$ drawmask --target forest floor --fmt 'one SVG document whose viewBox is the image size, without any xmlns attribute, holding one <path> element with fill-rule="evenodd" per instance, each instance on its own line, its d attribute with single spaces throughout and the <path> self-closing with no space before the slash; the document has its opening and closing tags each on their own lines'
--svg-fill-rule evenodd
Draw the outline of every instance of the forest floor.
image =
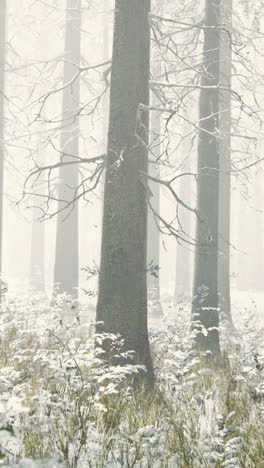
<svg viewBox="0 0 264 468">
<path fill-rule="evenodd" d="M 234 292 L 233 296 L 233 315 L 237 330 L 236 336 L 229 335 L 227 326 L 221 326 L 223 364 L 220 369 L 216 369 L 193 351 L 193 337 L 190 331 L 190 304 L 184 302 L 174 303 L 169 295 L 163 294 L 162 301 L 164 316 L 162 320 L 153 319 L 151 307 L 149 324 L 150 338 L 157 383 L 155 391 L 149 395 L 142 389 L 134 392 L 128 382 L 135 373 L 145 372 L 139 367 L 129 364 L 110 367 L 100 359 L 100 348 L 94 349 L 94 302 L 85 300 L 78 313 L 63 304 L 63 298 L 52 309 L 42 297 L 7 298 L 1 307 L 0 324 L 0 466 L 18 466 L 22 468 L 49 467 L 133 468 L 236 467 L 264 468 L 264 295 Z"/>
</svg>

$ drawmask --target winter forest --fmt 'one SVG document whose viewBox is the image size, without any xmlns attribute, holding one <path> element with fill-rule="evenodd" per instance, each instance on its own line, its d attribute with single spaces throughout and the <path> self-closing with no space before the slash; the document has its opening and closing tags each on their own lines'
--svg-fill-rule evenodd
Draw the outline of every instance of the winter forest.
<svg viewBox="0 0 264 468">
<path fill-rule="evenodd" d="M 264 467 L 264 189 L 264 2 L 249 0 L 9 0 L 0 1 L 0 466 L 27 468 L 43 467 L 96 468 L 223 468 Z"/>
</svg>

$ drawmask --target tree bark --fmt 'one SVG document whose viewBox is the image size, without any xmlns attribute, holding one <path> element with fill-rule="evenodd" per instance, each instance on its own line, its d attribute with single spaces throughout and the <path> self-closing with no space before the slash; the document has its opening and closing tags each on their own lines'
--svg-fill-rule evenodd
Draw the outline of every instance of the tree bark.
<svg viewBox="0 0 264 468">
<path fill-rule="evenodd" d="M 191 293 L 191 255 L 190 246 L 185 244 L 177 243 L 176 258 L 176 270 L 175 289 L 174 296 L 176 301 L 190 299 Z M 190 234 L 191 224 L 191 219 L 190 214 L 185 208 L 179 207 L 179 215 L 184 231 L 188 234 Z M 183 200 L 187 203 L 189 203 L 189 197 L 185 196 L 190 189 L 189 179 L 187 177 L 181 179 L 180 195 Z"/>
<path fill-rule="evenodd" d="M 98 324 L 97 330 L 121 335 L 125 340 L 126 348 L 135 351 L 134 363 L 146 365 L 149 382 L 153 380 L 153 372 L 147 328 L 147 291 L 146 268 L 147 246 L 147 192 L 141 178 L 141 171 L 147 171 L 148 165 L 147 143 L 148 139 L 148 113 L 140 105 L 149 106 L 150 36 L 148 17 L 150 9 L 150 0 L 116 0 L 114 30 L 112 66 L 110 93 L 110 110 L 107 157 L 104 194 L 104 205 L 98 302 L 97 307 L 97 322 L 103 322 L 103 326 Z"/>
<path fill-rule="evenodd" d="M 148 262 L 148 300 L 151 305 L 151 311 L 153 318 L 159 318 L 163 316 L 160 298 L 160 233 L 158 224 L 158 220 L 156 220 L 152 210 L 149 210 L 148 219 L 148 252 L 147 256 Z M 160 116 L 158 112 L 153 112 L 151 120 L 151 128 L 153 137 L 152 148 L 153 146 L 151 158 L 158 160 L 160 153 Z M 151 206 L 158 214 L 160 210 L 160 188 L 159 184 L 153 182 L 149 182 L 149 186 L 151 193 Z M 154 177 L 159 178 L 159 169 L 158 165 L 150 165 L 149 173 Z M 155 99 L 153 99 L 153 106 L 158 105 Z"/>
<path fill-rule="evenodd" d="M 238 289 L 245 291 L 249 291 L 253 292 L 262 291 L 263 263 L 263 258 L 262 237 L 260 234 L 262 231 L 262 218 L 263 212 L 261 204 L 262 198 L 262 182 L 263 176 L 261 171 L 260 173 L 252 174 L 251 177 L 252 193 L 248 193 L 248 198 L 246 199 L 240 195 L 239 223 L 238 229 L 239 233 L 238 247 L 239 245 L 238 258 Z M 261 140 L 259 143 L 260 147 L 263 146 Z M 245 218 L 247 222 L 245 224 Z"/>
<path fill-rule="evenodd" d="M 149 210 L 148 219 L 148 250 L 147 254 L 148 270 L 148 300 L 151 307 L 152 318 L 159 318 L 163 316 L 163 313 L 160 300 L 160 276 L 159 272 L 160 264 L 160 233 L 158 220 L 156 220 L 152 210 Z M 157 164 L 153 163 L 149 165 L 149 173 L 154 177 L 159 178 L 160 174 L 159 167 L 159 160 L 161 153 L 160 144 L 161 146 L 161 140 L 160 136 L 161 132 L 161 113 L 157 111 L 151 111 L 151 146 L 150 158 L 158 163 Z M 149 181 L 149 186 L 151 193 L 151 206 L 158 214 L 160 210 L 160 184 Z M 153 71 L 153 76 L 158 78 L 161 74 L 161 66 L 160 57 L 157 56 L 157 51 L 153 50 L 153 60 L 154 64 Z M 159 107 L 160 101 L 154 92 L 152 94 L 152 103 L 153 107 Z"/>
<path fill-rule="evenodd" d="M 45 267 L 44 263 L 45 253 L 45 230 L 44 223 L 37 220 L 37 218 L 39 215 L 39 211 L 37 208 L 33 210 L 32 233 L 31 245 L 30 260 L 30 283 L 32 290 L 40 292 L 45 293 Z"/>
<path fill-rule="evenodd" d="M 263 174 L 261 170 L 255 174 L 253 182 L 254 186 L 254 199 L 255 205 L 253 214 L 254 218 L 253 226 L 254 230 L 253 234 L 250 240 L 250 244 L 252 245 L 253 249 L 252 255 L 253 267 L 253 272 L 252 276 L 253 284 L 253 290 L 257 292 L 262 292 L 263 290 L 264 263 L 263 242 L 262 234 L 263 230 L 263 202 L 262 204 L 263 196 Z"/>
<path fill-rule="evenodd" d="M 249 252 L 249 247 L 252 241 L 252 211 L 250 208 L 250 198 L 245 198 L 241 192 L 239 195 L 239 205 L 238 224 L 237 229 L 238 235 L 237 242 L 238 246 L 237 259 L 237 270 L 238 274 L 237 283 L 237 288 L 242 291 L 249 291 L 251 288 L 250 280 L 252 273 L 252 269 L 251 252 Z M 245 224 L 245 219 L 247 221 Z"/>
<path fill-rule="evenodd" d="M 108 123 L 109 111 L 109 93 L 108 90 L 104 96 L 103 103 L 103 115 L 102 136 L 103 148 L 103 152 L 104 154 L 107 150 L 107 136 L 109 121 Z M 106 19 L 108 19 L 104 14 L 103 19 L 103 42 L 102 61 L 105 62 L 110 59 L 109 58 L 110 52 L 109 42 L 110 38 L 109 29 L 109 25 Z"/>
<path fill-rule="evenodd" d="M 59 170 L 59 178 L 58 197 L 59 201 L 58 206 L 55 259 L 54 281 L 56 292 L 65 292 L 74 297 L 78 297 L 79 274 L 78 241 L 78 208 L 77 204 L 65 208 L 66 204 L 74 198 L 74 194 L 78 184 L 78 164 L 67 166 L 61 166 Z M 78 115 L 80 95 L 80 82 L 78 77 L 71 85 L 65 87 L 63 93 L 62 116 L 62 124 L 64 127 L 61 134 L 61 150 L 62 154 L 61 159 L 64 162 L 75 159 L 79 152 L 79 120 Z M 64 85 L 70 82 L 76 74 L 80 61 L 80 56 L 81 0 L 67 0 L 64 74 Z"/>
<path fill-rule="evenodd" d="M 38 220 L 41 212 L 39 208 L 39 199 L 38 194 L 43 194 L 43 189 L 46 185 L 45 174 L 41 173 L 36 184 L 34 184 L 34 194 L 32 202 L 33 207 L 30 254 L 30 286 L 33 291 L 38 292 L 45 293 L 45 223 Z M 41 148 L 36 150 L 38 153 L 35 157 L 36 163 L 39 165 L 45 165 L 45 156 L 46 148 Z"/>
<path fill-rule="evenodd" d="M 221 22 L 224 28 L 221 33 L 220 56 L 220 80 L 221 84 L 227 91 L 221 90 L 219 94 L 219 126 L 220 130 L 219 147 L 220 178 L 219 183 L 219 224 L 218 277 L 219 301 L 220 311 L 224 318 L 233 326 L 231 312 L 230 289 L 230 213 L 231 191 L 231 177 L 230 173 L 231 167 L 231 82 L 232 48 L 231 40 L 232 28 L 232 0 L 222 0 L 221 9 Z"/>
<path fill-rule="evenodd" d="M 191 295 L 191 246 L 185 244 L 177 243 L 176 256 L 176 276 L 174 297 L 176 301 L 187 299 L 189 299 Z M 190 176 L 185 176 L 180 178 L 180 185 L 179 190 L 181 199 L 190 206 L 191 204 L 191 181 Z M 179 217 L 183 231 L 189 236 L 191 233 L 191 219 L 190 212 L 180 205 L 178 211 Z M 188 160 L 187 167 L 184 167 L 183 173 L 191 170 L 191 159 L 192 143 L 189 136 L 183 142 L 183 148 L 184 158 Z M 190 128 L 187 124 L 185 133 L 188 135 Z"/>
<path fill-rule="evenodd" d="M 2 268 L 2 244 L 3 222 L 3 200 L 4 168 L 4 109 L 5 77 L 5 56 L 6 34 L 6 0 L 0 0 L 0 30 L 1 34 L 0 49 L 0 278 L 1 280 Z M 1 301 L 1 294 L 0 299 Z"/>
<path fill-rule="evenodd" d="M 196 340 L 198 348 L 202 351 L 209 351 L 215 358 L 220 355 L 219 333 L 218 329 L 219 323 L 218 298 L 218 215 L 219 193 L 219 151 L 218 138 L 219 124 L 218 120 L 219 104 L 219 94 L 218 90 L 219 80 L 219 66 L 220 34 L 218 29 L 220 13 L 220 0 L 206 0 L 205 9 L 205 18 L 203 64 L 201 79 L 201 87 L 199 106 L 199 130 L 198 153 L 197 186 L 197 207 L 199 215 L 196 222 L 196 237 L 197 245 L 195 254 L 193 302 L 192 311 L 196 332 Z M 205 328 L 204 334 L 197 321 Z"/>
</svg>

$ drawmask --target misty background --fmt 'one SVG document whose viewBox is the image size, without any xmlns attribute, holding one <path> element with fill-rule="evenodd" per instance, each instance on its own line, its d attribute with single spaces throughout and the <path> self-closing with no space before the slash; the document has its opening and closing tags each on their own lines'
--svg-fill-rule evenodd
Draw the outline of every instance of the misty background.
<svg viewBox="0 0 264 468">
<path fill-rule="evenodd" d="M 29 199 L 20 201 L 24 183 L 29 171 L 33 167 L 32 160 L 54 162 L 58 155 L 50 141 L 57 142 L 56 119 L 60 113 L 63 94 L 58 92 L 48 98 L 38 117 L 40 97 L 58 87 L 63 71 L 65 12 L 65 2 L 23 1 L 18 4 L 15 0 L 7 3 L 6 94 L 9 98 L 5 102 L 5 163 L 4 186 L 3 255 L 2 277 L 8 284 L 11 293 L 18 287 L 24 292 L 32 289 L 32 263 L 39 260 L 32 258 L 32 229 L 39 230 L 34 240 L 43 257 L 45 276 L 45 290 L 49 295 L 52 289 L 54 264 L 56 217 L 39 222 L 40 210 L 30 208 Z M 231 291 L 240 290 L 255 298 L 261 293 L 264 261 L 263 254 L 263 164 L 258 164 L 245 174 L 240 173 L 232 177 L 231 220 Z M 105 131 L 108 118 L 108 91 L 102 99 L 94 113 L 88 102 L 101 93 L 105 86 L 100 73 L 92 71 L 81 73 L 81 103 L 87 107 L 80 119 L 80 156 L 84 157 L 104 153 L 106 145 Z M 111 56 L 113 25 L 113 2 L 109 0 L 100 2 L 82 2 L 81 63 L 91 65 L 109 60 Z M 102 185 L 89 195 L 87 203 L 80 199 L 79 206 L 79 255 L 80 267 L 99 265 L 101 235 Z M 193 246 L 179 246 L 174 238 L 163 234 L 160 238 L 160 279 L 162 291 L 174 295 L 177 256 L 181 248 L 191 252 L 191 272 L 193 267 Z M 166 191 L 160 188 L 161 210 L 166 219 L 173 219 L 175 212 L 175 204 Z M 191 203 L 195 204 L 195 183 L 191 183 Z M 80 275 L 80 288 L 88 286 L 84 274 Z M 190 217 L 190 233 L 194 233 L 195 218 Z M 175 157 L 179 167 L 183 159 L 179 150 Z M 259 137 L 258 144 L 260 155 L 262 151 L 263 138 Z M 184 184 L 178 184 L 179 192 L 184 193 Z M 190 156 L 193 167 L 195 163 L 195 154 Z M 178 274 L 182 273 L 179 263 Z M 91 287 L 96 288 L 96 280 Z M 188 183 L 188 197 L 190 192 Z"/>
</svg>

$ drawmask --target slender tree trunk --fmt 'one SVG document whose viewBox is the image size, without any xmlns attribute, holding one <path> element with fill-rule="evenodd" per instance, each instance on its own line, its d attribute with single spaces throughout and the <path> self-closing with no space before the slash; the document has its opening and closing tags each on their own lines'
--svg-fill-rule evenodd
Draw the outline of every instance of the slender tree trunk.
<svg viewBox="0 0 264 468">
<path fill-rule="evenodd" d="M 251 261 L 249 251 L 249 246 L 252 241 L 251 235 L 252 223 L 252 211 L 249 206 L 250 202 L 249 199 L 244 199 L 243 195 L 240 193 L 239 202 L 238 231 L 238 241 L 237 239 L 239 249 L 237 255 L 237 269 L 238 273 L 237 286 L 239 290 L 243 291 L 247 291 L 251 289 L 250 280 L 251 272 L 252 274 Z M 247 221 L 245 224 L 245 219 Z"/>
<path fill-rule="evenodd" d="M 107 151 L 107 136 L 108 128 L 109 106 L 109 95 L 108 91 L 107 91 L 104 97 L 103 104 L 103 123 L 102 127 L 103 135 L 103 153 Z M 105 16 L 103 16 L 104 20 L 103 25 L 103 46 L 102 61 L 105 62 L 110 59 L 109 58 L 110 52 L 109 41 L 110 37 L 109 30 L 109 26 L 107 21 L 106 20 Z"/>
<path fill-rule="evenodd" d="M 45 230 L 44 223 L 37 220 L 39 215 L 39 211 L 37 208 L 33 210 L 32 233 L 31 247 L 30 260 L 30 278 L 31 288 L 35 291 L 45 293 L 45 266 L 44 262 L 45 254 Z"/>
<path fill-rule="evenodd" d="M 103 148 L 102 150 L 102 154 L 106 154 L 107 152 L 108 137 L 109 115 L 109 91 L 107 91 L 104 96 L 103 103 L 103 110 L 102 133 L 102 144 Z M 105 16 L 103 16 L 103 44 L 102 57 L 102 61 L 105 62 L 110 59 L 110 48 L 109 43 L 110 37 L 109 30 L 109 26 L 106 20 Z M 101 194 L 100 199 L 100 213 L 101 215 L 100 220 L 100 224 L 102 224 L 103 212 L 103 200 L 104 180 L 104 176 L 101 178 L 100 185 Z"/>
<path fill-rule="evenodd" d="M 175 299 L 176 301 L 190 298 L 191 294 L 191 249 L 188 245 L 177 243 L 176 258 L 176 270 L 175 293 Z M 190 176 L 185 176 L 180 178 L 180 185 L 179 190 L 181 199 L 190 206 L 191 204 L 191 181 Z M 179 205 L 179 217 L 183 231 L 189 236 L 191 232 L 191 219 L 190 212 L 183 207 Z M 184 140 L 183 149 L 184 157 L 188 159 L 188 166 L 184 168 L 183 172 L 188 172 L 190 170 L 192 143 L 189 136 Z M 188 135 L 189 131 L 189 127 L 188 125 L 186 134 Z"/>
<path fill-rule="evenodd" d="M 46 184 L 45 175 L 42 173 L 38 179 L 37 184 L 34 185 L 35 196 L 33 196 L 32 205 L 34 206 L 32 220 L 31 240 L 30 261 L 30 286 L 33 291 L 45 293 L 45 227 L 45 223 L 38 220 L 40 214 L 38 193 L 43 194 L 43 188 Z M 45 165 L 45 149 L 42 149 L 36 156 L 36 162 L 40 165 Z"/>
<path fill-rule="evenodd" d="M 5 77 L 5 55 L 6 33 L 6 0 L 0 0 L 0 32 L 1 36 L 0 45 L 0 278 L 1 280 L 2 268 L 2 244 L 3 222 L 3 189 L 4 177 L 3 179 L 4 171 L 4 109 Z M 1 294 L 0 299 L 1 301 Z"/>
<path fill-rule="evenodd" d="M 77 204 L 72 205 L 64 209 L 67 203 L 73 199 L 78 183 L 78 164 L 67 166 L 60 166 L 59 175 L 58 200 L 59 198 L 58 209 L 56 239 L 54 282 L 57 287 L 57 292 L 65 292 L 75 297 L 79 296 L 77 290 L 79 282 L 78 239 L 78 208 Z M 78 78 L 70 85 L 65 87 L 63 93 L 62 116 L 62 121 L 63 129 L 61 135 L 61 149 L 62 155 L 61 160 L 64 162 L 75 159 L 79 152 L 79 120 L 78 116 L 80 92 L 80 82 Z M 66 23 L 65 51 L 64 74 L 64 85 L 71 82 L 77 71 L 80 63 L 80 56 L 81 0 L 67 0 Z"/>
<path fill-rule="evenodd" d="M 158 223 L 151 209 L 148 216 L 148 256 L 147 254 L 148 262 L 148 299 L 150 303 L 153 318 L 159 318 L 163 316 L 163 314 L 160 299 L 160 275 L 159 271 L 160 265 L 160 233 Z M 158 112 L 155 112 L 155 115 L 152 115 L 151 124 L 151 128 L 153 137 L 152 148 L 152 154 L 150 157 L 158 160 L 160 153 L 160 116 Z M 152 195 L 151 198 L 151 205 L 156 212 L 159 213 L 160 207 L 160 187 L 158 183 L 149 182 L 149 187 Z M 159 169 L 158 165 L 150 165 L 149 174 L 159 179 Z M 155 99 L 153 99 L 153 106 L 158 105 Z"/>
<path fill-rule="evenodd" d="M 98 324 L 97 330 L 119 334 L 125 339 L 126 348 L 136 351 L 134 362 L 146 365 L 149 381 L 153 381 L 153 371 L 148 337 L 147 320 L 147 282 L 146 278 L 147 236 L 147 193 L 141 178 L 141 171 L 147 171 L 148 165 L 147 143 L 148 139 L 148 113 L 139 104 L 149 105 L 150 31 L 148 17 L 150 9 L 150 0 L 116 0 L 111 83 L 110 92 L 110 112 L 108 142 L 108 150 L 105 179 L 103 224 L 99 286 L 99 294 L 97 308 L 97 322 L 103 322 L 103 326 Z"/>
<path fill-rule="evenodd" d="M 176 271 L 175 294 L 175 300 L 177 301 L 187 299 L 189 299 L 191 295 L 191 253 L 190 248 L 188 245 L 177 243 L 176 262 Z M 191 220 L 190 213 L 186 210 L 180 206 L 179 211 L 180 220 L 184 230 L 188 234 L 190 234 L 191 224 Z M 190 185 L 190 181 L 187 177 L 181 179 L 181 185 L 180 190 L 181 198 L 187 203 L 189 203 L 189 198 L 184 195 L 189 195 Z"/>
<path fill-rule="evenodd" d="M 240 225 L 239 234 L 239 246 L 242 252 L 239 252 L 239 289 L 252 292 L 262 291 L 263 265 L 263 258 L 262 237 L 260 234 L 262 231 L 262 220 L 261 205 L 262 183 L 263 175 L 262 173 L 252 175 L 251 186 L 252 184 L 252 192 L 247 200 L 241 199 L 240 204 L 241 206 L 239 216 Z M 244 223 L 241 222 L 244 218 Z M 247 222 L 245 224 L 245 218 Z"/>
<path fill-rule="evenodd" d="M 219 126 L 220 130 L 219 147 L 219 161 L 220 169 L 219 192 L 219 225 L 218 278 L 219 300 L 220 311 L 228 322 L 232 325 L 230 293 L 230 214 L 231 192 L 231 177 L 230 173 L 231 167 L 231 76 L 232 54 L 231 44 L 232 24 L 232 0 L 222 0 L 221 9 L 221 22 L 225 29 L 221 31 L 220 60 L 220 79 L 221 85 L 228 90 L 225 91 L 221 90 L 219 94 Z"/>
<path fill-rule="evenodd" d="M 163 316 L 163 314 L 160 299 L 160 276 L 159 272 L 160 264 L 160 234 L 158 220 L 156 220 L 152 210 L 149 210 L 148 219 L 148 250 L 147 254 L 148 268 L 148 298 L 151 308 L 149 308 L 152 313 L 153 318 L 159 318 Z M 152 111 L 151 114 L 151 151 L 150 156 L 151 160 L 157 161 L 157 164 L 150 164 L 149 169 L 149 174 L 159 179 L 160 172 L 159 169 L 159 160 L 161 153 L 161 140 L 160 136 L 161 132 L 161 125 L 160 112 Z M 155 212 L 159 213 L 160 207 L 160 185 L 149 181 L 149 187 L 152 195 L 151 198 L 151 204 Z M 161 73 L 161 64 L 160 59 L 154 51 L 153 56 L 154 65 L 153 70 L 153 74 L 158 80 Z M 160 101 L 153 91 L 152 96 L 152 103 L 153 107 L 159 107 Z"/>
<path fill-rule="evenodd" d="M 263 212 L 262 208 L 263 204 L 262 202 L 263 198 L 263 172 L 261 171 L 255 174 L 254 181 L 254 200 L 255 204 L 254 211 L 254 224 L 253 222 L 254 230 L 253 235 L 251 239 L 251 243 L 253 250 L 252 261 L 254 262 L 253 269 L 253 289 L 257 292 L 262 292 L 263 290 L 264 262 L 263 264 L 264 257 L 263 250 L 263 240 L 262 236 L 263 228 Z"/>
<path fill-rule="evenodd" d="M 220 354 L 219 334 L 218 287 L 218 215 L 219 191 L 219 163 L 218 130 L 219 93 L 217 87 L 219 83 L 219 62 L 220 34 L 218 29 L 220 10 L 220 0 L 206 0 L 205 9 L 205 19 L 203 63 L 201 82 L 202 89 L 200 93 L 199 112 L 200 123 L 199 128 L 197 190 L 197 207 L 199 215 L 196 226 L 196 235 L 197 245 L 195 255 L 193 302 L 192 312 L 194 321 L 200 321 L 201 326 L 194 322 L 197 333 L 196 338 L 198 348 L 203 351 L 209 351 L 217 358 Z M 200 330 L 200 326 L 204 327 L 207 331 Z"/>
</svg>

